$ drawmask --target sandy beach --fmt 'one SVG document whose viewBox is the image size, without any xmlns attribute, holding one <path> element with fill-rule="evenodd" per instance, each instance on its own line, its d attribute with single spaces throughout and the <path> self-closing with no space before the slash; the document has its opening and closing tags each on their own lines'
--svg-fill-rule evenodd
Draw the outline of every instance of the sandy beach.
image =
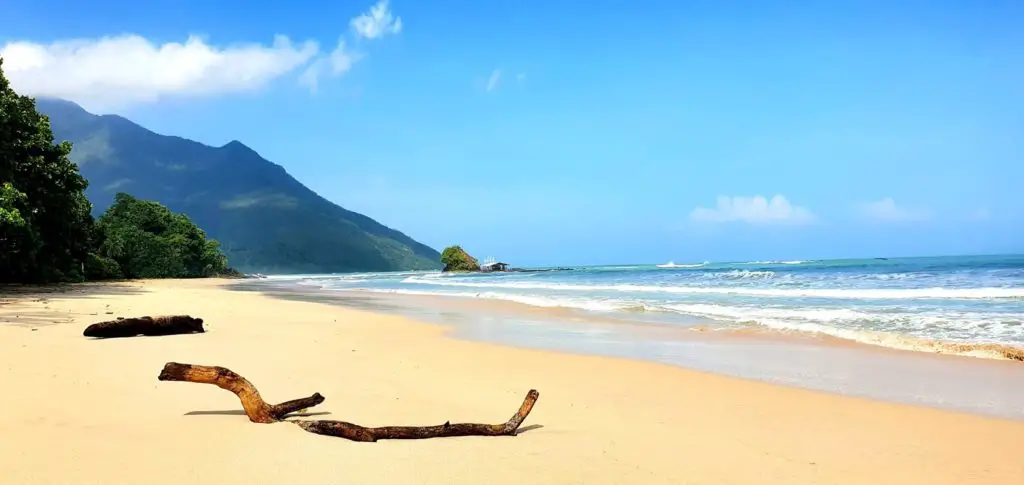
<svg viewBox="0 0 1024 485">
<path fill-rule="evenodd" d="M 152 483 L 490 483 L 692 483 L 697 484 L 1024 483 L 1024 465 L 1018 449 L 1024 422 L 827 394 L 629 360 L 520 349 L 450 338 L 442 326 L 324 304 L 276 299 L 256 293 L 228 291 L 223 280 L 191 280 L 85 285 L 61 292 L 4 294 L 0 321 L 0 484 Z M 236 396 L 212 386 L 156 380 L 162 366 L 168 361 L 225 366 L 249 378 L 272 403 L 322 392 L 327 402 L 309 411 L 319 419 L 338 419 L 366 425 L 439 424 L 445 421 L 503 422 L 515 411 L 528 389 L 538 388 L 541 397 L 518 437 L 478 437 L 360 443 L 309 434 L 289 423 L 255 424 L 245 419 Z M 205 319 L 208 333 L 198 335 L 99 340 L 82 337 L 84 326 L 107 318 L 185 313 Z"/>
</svg>

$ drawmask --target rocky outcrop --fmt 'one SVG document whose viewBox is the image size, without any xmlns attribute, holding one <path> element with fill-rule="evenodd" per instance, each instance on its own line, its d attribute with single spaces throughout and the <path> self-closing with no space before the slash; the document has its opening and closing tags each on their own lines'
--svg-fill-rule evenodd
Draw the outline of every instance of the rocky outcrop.
<svg viewBox="0 0 1024 485">
<path fill-rule="evenodd" d="M 441 263 L 444 265 L 443 272 L 467 272 L 480 271 L 480 266 L 478 260 L 470 255 L 458 245 L 454 245 L 444 249 L 441 254 Z"/>
</svg>

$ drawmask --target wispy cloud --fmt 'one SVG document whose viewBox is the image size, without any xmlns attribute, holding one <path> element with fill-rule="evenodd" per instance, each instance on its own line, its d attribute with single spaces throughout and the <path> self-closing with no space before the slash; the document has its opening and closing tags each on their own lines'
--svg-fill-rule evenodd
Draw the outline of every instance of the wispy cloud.
<svg viewBox="0 0 1024 485">
<path fill-rule="evenodd" d="M 520 73 L 516 75 L 517 82 L 523 83 L 522 82 L 526 80 L 527 76 L 527 74 L 523 72 Z"/>
<path fill-rule="evenodd" d="M 348 50 L 344 39 L 340 39 L 336 47 L 329 55 L 319 57 L 310 64 L 299 78 L 299 82 L 314 91 L 318 89 L 320 79 L 325 76 L 334 77 L 338 77 L 349 71 L 353 66 L 362 56 L 361 54 Z"/>
<path fill-rule="evenodd" d="M 389 9 L 388 0 L 381 0 L 371 7 L 369 11 L 354 18 L 350 21 L 350 25 L 359 38 L 374 39 L 387 35 L 400 33 L 402 29 L 402 21 L 400 17 L 395 17 Z"/>
<path fill-rule="evenodd" d="M 933 214 L 929 210 L 922 208 L 907 207 L 898 205 L 893 199 L 889 197 L 861 205 L 855 208 L 856 212 L 863 217 L 871 220 L 883 222 L 915 222 L 928 220 L 932 218 Z"/>
<path fill-rule="evenodd" d="M 769 199 L 763 196 L 757 195 L 752 197 L 742 196 L 718 196 L 715 208 L 697 207 L 691 211 L 690 217 L 693 221 L 709 223 L 722 223 L 737 222 L 758 225 L 781 224 L 798 225 L 813 222 L 815 217 L 811 211 L 803 207 L 791 204 L 783 195 L 776 195 Z"/>
<path fill-rule="evenodd" d="M 486 84 L 485 90 L 488 92 L 491 92 L 497 88 L 501 78 L 502 74 L 501 69 L 496 69 L 492 71 L 492 72 Z"/>
<path fill-rule="evenodd" d="M 170 97 L 197 97 L 256 91 L 285 76 L 301 71 L 298 81 L 315 90 L 320 78 L 339 76 L 349 71 L 363 55 L 350 51 L 343 37 L 331 52 L 323 52 L 316 40 L 296 42 L 284 35 L 275 36 L 271 44 L 253 43 L 217 46 L 200 36 L 190 36 L 183 42 L 156 43 L 135 33 L 97 38 L 60 40 L 49 43 L 13 41 L 0 45 L 0 56 L 4 61 L 3 68 L 14 88 L 23 94 L 67 98 L 93 110 L 112 109 L 153 102 Z M 387 0 L 383 0 L 349 22 L 355 35 L 369 40 L 401 31 L 401 21 L 388 10 Z"/>
</svg>

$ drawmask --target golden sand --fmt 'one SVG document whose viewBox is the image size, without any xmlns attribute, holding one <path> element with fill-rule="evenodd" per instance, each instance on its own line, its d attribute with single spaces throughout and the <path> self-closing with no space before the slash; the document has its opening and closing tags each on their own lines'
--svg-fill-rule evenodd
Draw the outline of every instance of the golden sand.
<svg viewBox="0 0 1024 485">
<path fill-rule="evenodd" d="M 449 338 L 442 327 L 322 304 L 278 300 L 254 293 L 228 291 L 217 281 L 164 281 L 74 287 L 72 291 L 40 294 L 31 289 L 9 298 L 0 307 L 0 484 L 253 484 L 331 483 L 594 484 L 692 483 L 697 484 L 909 484 L 1024 483 L 1024 463 L 1019 450 L 1024 423 L 806 391 L 641 362 L 510 348 Z M 367 425 L 439 424 L 447 420 L 503 423 L 515 410 L 531 387 L 542 395 L 519 437 L 479 437 L 361 443 L 310 434 L 289 423 L 253 424 L 246 419 L 235 396 L 214 386 L 156 380 L 167 361 L 226 366 L 251 380 L 268 401 L 277 402 L 321 392 L 328 400 L 309 414 Z M 197 335 L 100 340 L 82 337 L 85 325 L 113 317 L 180 313 L 203 317 L 209 332 Z"/>
</svg>

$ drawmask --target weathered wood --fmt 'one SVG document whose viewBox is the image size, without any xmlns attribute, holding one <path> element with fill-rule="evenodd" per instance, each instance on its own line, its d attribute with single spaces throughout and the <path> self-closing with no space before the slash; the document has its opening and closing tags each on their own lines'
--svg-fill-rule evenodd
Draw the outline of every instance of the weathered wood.
<svg viewBox="0 0 1024 485">
<path fill-rule="evenodd" d="M 294 422 L 305 430 L 317 434 L 338 437 L 361 442 L 373 442 L 384 439 L 420 439 L 462 436 L 515 436 L 523 422 L 530 413 L 539 395 L 538 391 L 530 389 L 519 409 L 507 422 L 500 424 L 450 423 L 434 426 L 393 426 L 370 428 L 342 421 L 323 420 Z M 258 391 L 247 379 L 224 367 L 195 365 L 171 362 L 166 364 L 158 377 L 159 381 L 179 381 L 212 384 L 237 394 L 250 421 L 258 423 L 272 423 L 282 420 L 287 414 L 321 404 L 326 399 L 318 393 L 311 396 L 270 406 L 263 400 Z"/>
<path fill-rule="evenodd" d="M 258 391 L 247 379 L 224 367 L 194 365 L 171 362 L 166 364 L 158 377 L 159 381 L 179 381 L 212 384 L 236 394 L 239 398 L 243 408 L 250 421 L 258 423 L 271 423 L 279 421 L 288 414 L 321 404 L 325 399 L 319 392 L 309 397 L 288 401 L 274 405 L 270 405 L 263 400 Z"/>
<path fill-rule="evenodd" d="M 83 335 L 87 337 L 108 338 L 131 337 L 140 335 L 149 336 L 159 336 L 198 333 L 204 333 L 203 320 L 199 318 L 194 318 L 187 315 L 175 315 L 173 316 L 160 316 L 154 317 L 150 316 L 127 318 L 101 322 L 90 325 L 84 330 Z"/>
<path fill-rule="evenodd" d="M 442 425 L 432 426 L 393 426 L 369 428 L 346 422 L 326 420 L 306 421 L 296 421 L 297 425 L 312 433 L 343 438 L 361 442 L 374 442 L 384 439 L 422 439 L 442 437 L 469 436 L 515 436 L 521 424 L 529 414 L 539 396 L 538 391 L 530 389 L 518 411 L 506 422 L 501 424 L 451 423 L 447 422 Z"/>
</svg>

